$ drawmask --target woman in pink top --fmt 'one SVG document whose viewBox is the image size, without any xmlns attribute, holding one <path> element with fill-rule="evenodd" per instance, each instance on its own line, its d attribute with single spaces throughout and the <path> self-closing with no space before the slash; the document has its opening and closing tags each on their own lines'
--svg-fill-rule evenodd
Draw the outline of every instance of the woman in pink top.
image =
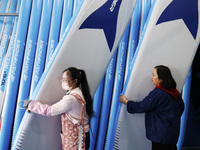
<svg viewBox="0 0 200 150">
<path fill-rule="evenodd" d="M 29 111 L 46 116 L 53 116 L 61 114 L 61 119 L 62 129 L 61 133 L 62 145 L 62 149 L 65 150 L 72 150 L 70 149 L 78 150 L 82 150 L 89 149 L 89 142 L 85 142 L 86 140 L 89 141 L 89 122 L 91 118 L 93 115 L 92 98 L 89 91 L 89 88 L 85 72 L 82 70 L 71 67 L 63 71 L 62 80 L 62 88 L 67 91 L 67 93 L 60 101 L 56 103 L 51 106 L 46 104 L 43 104 L 38 101 L 34 100 L 33 101 L 27 100 L 24 103 L 24 107 L 28 108 Z"/>
</svg>

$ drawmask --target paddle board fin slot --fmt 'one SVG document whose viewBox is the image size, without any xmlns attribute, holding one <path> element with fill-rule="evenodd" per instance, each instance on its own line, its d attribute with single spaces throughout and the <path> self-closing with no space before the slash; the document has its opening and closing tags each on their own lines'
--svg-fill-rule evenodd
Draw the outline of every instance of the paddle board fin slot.
<svg viewBox="0 0 200 150">
<path fill-rule="evenodd" d="M 118 150 L 119 148 L 118 149 L 119 145 L 119 139 L 121 126 L 121 122 L 118 122 L 115 134 L 114 144 L 113 148 L 114 150 Z"/>
<path fill-rule="evenodd" d="M 19 140 L 17 144 L 16 149 L 19 150 L 22 148 L 23 142 L 25 138 L 26 132 L 25 130 L 22 130 L 20 135 Z"/>
</svg>

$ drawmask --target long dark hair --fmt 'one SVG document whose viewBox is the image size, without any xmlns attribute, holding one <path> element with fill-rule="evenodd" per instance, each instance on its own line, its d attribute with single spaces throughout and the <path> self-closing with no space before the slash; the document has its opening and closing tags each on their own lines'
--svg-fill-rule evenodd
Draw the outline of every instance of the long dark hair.
<svg viewBox="0 0 200 150">
<path fill-rule="evenodd" d="M 173 77 L 172 76 L 171 72 L 169 68 L 163 65 L 159 65 L 154 68 L 158 71 L 157 72 L 158 78 L 162 80 L 162 82 L 160 83 L 162 87 L 169 90 L 172 89 L 176 88 L 176 83 Z"/>
<path fill-rule="evenodd" d="M 72 67 L 69 68 L 63 71 L 63 73 L 67 71 L 68 74 L 71 78 L 71 80 L 77 79 L 78 80 L 77 85 L 77 86 L 81 88 L 83 94 L 86 101 L 86 111 L 90 119 L 93 115 L 94 114 L 93 109 L 93 101 L 91 96 L 89 87 L 86 75 L 84 70 L 79 69 Z"/>
</svg>

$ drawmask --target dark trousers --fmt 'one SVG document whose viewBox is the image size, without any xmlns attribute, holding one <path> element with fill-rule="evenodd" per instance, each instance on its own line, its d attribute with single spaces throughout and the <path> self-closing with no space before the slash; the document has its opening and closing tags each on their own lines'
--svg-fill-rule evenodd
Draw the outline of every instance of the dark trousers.
<svg viewBox="0 0 200 150">
<path fill-rule="evenodd" d="M 177 149 L 176 145 L 169 145 L 163 144 L 152 142 L 152 150 L 177 150 Z"/>
<path fill-rule="evenodd" d="M 86 133 L 85 146 L 86 150 L 89 150 L 90 144 L 90 136 L 89 132 Z"/>
</svg>

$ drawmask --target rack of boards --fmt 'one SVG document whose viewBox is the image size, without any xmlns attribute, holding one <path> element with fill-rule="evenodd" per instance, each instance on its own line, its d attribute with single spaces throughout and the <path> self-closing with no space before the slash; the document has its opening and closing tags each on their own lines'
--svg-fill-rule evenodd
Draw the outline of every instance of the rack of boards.
<svg viewBox="0 0 200 150">
<path fill-rule="evenodd" d="M 198 47 L 200 38 L 199 23 L 199 19 L 200 5 L 197 0 L 174 0 L 170 1 L 150 0 L 31 0 L 0 0 L 0 7 L 0 115 L 1 119 L 0 126 L 0 150 L 10 149 L 29 150 L 42 150 L 46 149 L 50 150 L 61 149 L 60 128 L 60 116 L 52 117 L 46 117 L 37 115 L 26 111 L 18 107 L 19 101 L 28 99 L 33 100 L 39 100 L 44 103 L 52 104 L 58 101 L 65 95 L 65 91 L 62 90 L 60 80 L 63 70 L 71 66 L 85 70 L 93 98 L 93 108 L 96 116 L 91 119 L 92 134 L 90 137 L 90 149 L 102 150 L 119 149 L 130 149 L 134 146 L 136 150 L 151 150 L 151 142 L 145 137 L 144 118 L 144 114 L 140 114 L 128 115 L 125 106 L 119 103 L 119 97 L 121 93 L 125 94 L 129 99 L 136 101 L 142 100 L 150 91 L 153 88 L 151 82 L 151 73 L 155 65 L 161 64 L 169 66 L 177 83 L 177 88 L 182 94 L 186 109 L 182 117 L 180 135 L 177 147 L 181 150 L 183 143 L 187 119 L 191 81 L 191 65 Z"/>
</svg>

